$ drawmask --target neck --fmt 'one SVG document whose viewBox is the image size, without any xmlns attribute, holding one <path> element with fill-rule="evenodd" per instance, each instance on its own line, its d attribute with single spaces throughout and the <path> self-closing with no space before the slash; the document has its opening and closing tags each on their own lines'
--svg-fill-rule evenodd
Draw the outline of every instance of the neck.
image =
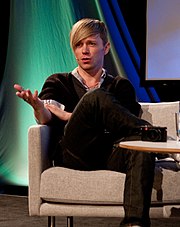
<svg viewBox="0 0 180 227">
<path fill-rule="evenodd" d="M 90 82 L 94 83 L 92 82 L 96 83 L 99 82 L 103 71 L 101 67 L 99 70 L 93 72 L 89 72 L 82 69 L 83 68 L 78 67 L 77 71 L 80 76 L 82 77 L 85 82 Z"/>
<path fill-rule="evenodd" d="M 99 86 L 99 83 L 101 79 L 102 71 L 102 67 L 100 70 L 93 74 L 92 73 L 88 73 L 87 71 L 82 70 L 78 67 L 77 71 L 79 75 L 80 75 L 83 80 L 84 85 L 85 85 L 90 89 L 95 88 Z"/>
</svg>

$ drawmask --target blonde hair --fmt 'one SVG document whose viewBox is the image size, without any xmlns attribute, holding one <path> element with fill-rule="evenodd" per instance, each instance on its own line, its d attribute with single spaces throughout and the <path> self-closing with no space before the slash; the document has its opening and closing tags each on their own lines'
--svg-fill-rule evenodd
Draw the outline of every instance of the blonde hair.
<svg viewBox="0 0 180 227">
<path fill-rule="evenodd" d="M 104 46 L 108 41 L 107 29 L 104 23 L 105 22 L 100 21 L 96 19 L 85 18 L 80 20 L 74 24 L 70 33 L 70 44 L 73 50 L 74 50 L 77 44 L 82 40 L 90 36 L 99 34 L 103 42 Z"/>
</svg>

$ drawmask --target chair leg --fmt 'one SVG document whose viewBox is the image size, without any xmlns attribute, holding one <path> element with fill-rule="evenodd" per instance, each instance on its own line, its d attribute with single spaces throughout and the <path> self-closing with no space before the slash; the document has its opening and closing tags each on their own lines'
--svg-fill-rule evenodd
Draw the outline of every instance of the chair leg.
<svg viewBox="0 0 180 227">
<path fill-rule="evenodd" d="M 55 227 L 55 216 L 48 216 L 48 227 Z"/>
<path fill-rule="evenodd" d="M 67 227 L 73 227 L 73 217 L 72 216 L 68 216 L 67 219 Z"/>
</svg>

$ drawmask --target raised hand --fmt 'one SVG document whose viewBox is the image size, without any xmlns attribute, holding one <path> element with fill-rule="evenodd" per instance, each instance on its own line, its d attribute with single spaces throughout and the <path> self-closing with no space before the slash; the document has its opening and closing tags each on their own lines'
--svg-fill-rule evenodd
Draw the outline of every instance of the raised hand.
<svg viewBox="0 0 180 227">
<path fill-rule="evenodd" d="M 28 89 L 25 90 L 21 85 L 15 83 L 14 88 L 16 91 L 16 95 L 20 98 L 24 100 L 26 102 L 33 107 L 34 111 L 35 118 L 36 118 L 39 123 L 44 124 L 48 123 L 51 120 L 52 116 L 50 111 L 45 107 L 43 102 L 42 100 L 38 98 L 38 92 L 36 89 L 34 93 L 33 93 Z"/>
<path fill-rule="evenodd" d="M 32 106 L 35 110 L 40 108 L 44 108 L 42 107 L 44 106 L 42 102 L 38 97 L 38 92 L 36 89 L 33 95 L 32 92 L 28 89 L 25 90 L 21 85 L 17 84 L 15 84 L 14 87 L 15 88 L 17 92 L 16 93 L 17 96 L 25 101 Z"/>
</svg>

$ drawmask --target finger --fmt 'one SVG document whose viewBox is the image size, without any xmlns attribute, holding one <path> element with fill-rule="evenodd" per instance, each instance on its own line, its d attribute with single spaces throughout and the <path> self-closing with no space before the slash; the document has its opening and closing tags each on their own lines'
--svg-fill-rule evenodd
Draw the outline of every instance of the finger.
<svg viewBox="0 0 180 227">
<path fill-rule="evenodd" d="M 23 97 L 21 93 L 22 92 L 17 91 L 16 94 L 19 98 L 23 98 Z"/>
<path fill-rule="evenodd" d="M 23 92 L 16 92 L 16 95 L 20 98 L 27 102 L 29 102 L 29 99 L 25 96 L 23 96 L 25 95 L 21 93 Z"/>
<path fill-rule="evenodd" d="M 22 92 L 23 96 L 26 101 L 28 98 L 29 101 L 33 101 L 33 96 L 32 92 L 28 89 L 23 91 Z"/>
<path fill-rule="evenodd" d="M 62 110 L 56 106 L 52 104 L 45 104 L 45 107 L 53 113 L 56 114 L 60 113 Z"/>
<path fill-rule="evenodd" d="M 18 91 L 20 92 L 24 90 L 22 86 L 18 84 L 14 84 L 14 88 Z"/>
<path fill-rule="evenodd" d="M 55 111 L 54 105 L 50 104 L 45 104 L 45 107 L 51 111 L 53 111 L 51 112 Z"/>
<path fill-rule="evenodd" d="M 33 99 L 36 100 L 38 97 L 38 91 L 36 89 L 33 95 Z"/>
</svg>

